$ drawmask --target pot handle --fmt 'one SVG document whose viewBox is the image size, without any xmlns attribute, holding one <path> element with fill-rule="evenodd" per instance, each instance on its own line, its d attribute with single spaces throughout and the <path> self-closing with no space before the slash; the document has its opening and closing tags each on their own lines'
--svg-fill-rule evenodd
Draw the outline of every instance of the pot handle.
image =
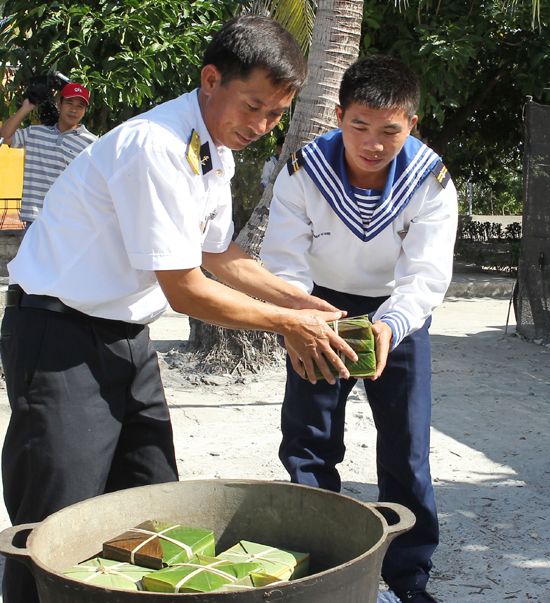
<svg viewBox="0 0 550 603">
<path fill-rule="evenodd" d="M 388 509 L 394 512 L 398 516 L 399 520 L 397 523 L 391 525 L 385 520 L 387 527 L 387 537 L 388 541 L 392 541 L 397 536 L 411 529 L 415 525 L 416 521 L 415 515 L 409 509 L 398 503 L 386 502 L 375 502 L 370 504 L 378 510 L 384 509 Z"/>
<path fill-rule="evenodd" d="M 0 554 L 15 560 L 22 562 L 27 566 L 32 567 L 32 563 L 29 549 L 26 548 L 26 542 L 30 532 L 40 523 L 29 523 L 16 525 L 3 530 L 0 534 Z M 23 532 L 29 532 L 26 534 Z"/>
</svg>

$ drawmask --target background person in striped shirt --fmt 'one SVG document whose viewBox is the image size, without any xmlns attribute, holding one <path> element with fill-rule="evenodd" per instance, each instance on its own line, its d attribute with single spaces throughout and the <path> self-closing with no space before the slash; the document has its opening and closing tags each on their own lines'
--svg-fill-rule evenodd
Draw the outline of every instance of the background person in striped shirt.
<svg viewBox="0 0 550 603">
<path fill-rule="evenodd" d="M 80 124 L 89 104 L 89 93 L 81 84 L 69 83 L 62 89 L 58 103 L 59 111 L 59 120 L 54 126 L 34 125 L 20 130 L 21 123 L 37 107 L 27 99 L 24 100 L 20 109 L 4 123 L 0 130 L 0 137 L 4 137 L 4 143 L 13 148 L 22 148 L 26 149 L 22 200 L 20 217 L 26 224 L 27 229 L 35 219 L 43 206 L 45 196 L 57 178 L 81 151 L 98 138 Z"/>
</svg>

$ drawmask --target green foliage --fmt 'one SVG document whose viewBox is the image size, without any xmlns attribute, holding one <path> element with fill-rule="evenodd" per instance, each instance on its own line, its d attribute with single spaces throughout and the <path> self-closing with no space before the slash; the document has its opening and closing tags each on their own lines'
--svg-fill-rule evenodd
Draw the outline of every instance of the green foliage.
<svg viewBox="0 0 550 603">
<path fill-rule="evenodd" d="M 246 3 L 246 9 L 253 13 L 263 15 L 268 15 L 277 21 L 295 37 L 306 56 L 309 48 L 315 20 L 315 13 L 317 6 L 317 0 L 252 0 Z"/>
<path fill-rule="evenodd" d="M 5 18 L 0 23 L 0 65 L 10 64 L 20 66 L 7 92 L 8 107 L 0 106 L 0 119 L 4 119 L 15 110 L 15 99 L 30 76 L 52 69 L 58 70 L 90 89 L 92 102 L 87 121 L 96 133 L 103 132 L 132 116 L 192 89 L 198 85 L 203 51 L 213 32 L 234 13 L 238 2 L 226 2 L 174 0 L 71 0 L 48 2 L 24 0 L 7 0 L 3 12 Z"/>
<path fill-rule="evenodd" d="M 472 264 L 487 270 L 505 273 L 516 276 L 521 246 L 521 235 L 522 229 L 521 224 L 517 222 L 509 224 L 504 228 L 499 222 L 479 222 L 472 220 L 468 217 L 460 217 L 457 241 L 455 247 L 455 258 L 467 264 Z"/>
<path fill-rule="evenodd" d="M 470 213 L 470 205 L 472 209 L 471 213 L 481 215 L 518 215 L 522 213 L 522 197 L 523 193 L 521 172 L 516 171 L 517 167 L 513 162 L 509 164 L 504 161 L 502 166 L 498 169 L 481 174 L 477 174 L 476 178 L 465 178 L 460 176 L 454 181 L 457 187 L 460 213 L 466 214 Z"/>
<path fill-rule="evenodd" d="M 233 217 L 235 228 L 235 236 L 238 234 L 248 221 L 254 209 L 257 205 L 261 198 L 264 188 L 261 184 L 261 175 L 265 160 L 258 157 L 254 158 L 250 157 L 246 158 L 242 152 L 234 153 L 236 164 L 235 175 L 232 181 L 233 209 Z"/>
<path fill-rule="evenodd" d="M 514 222 L 503 228 L 502 224 L 498 222 L 480 222 L 469 219 L 461 219 L 458 228 L 458 239 L 476 242 L 490 242 L 507 240 L 515 243 L 521 239 L 522 225 L 518 222 Z"/>
<path fill-rule="evenodd" d="M 393 3 L 374 0 L 364 0 L 363 54 L 371 54 L 380 52 L 400 57 L 418 73 L 421 79 L 423 95 L 420 111 L 419 135 L 442 156 L 456 181 L 478 183 L 492 191 L 503 178 L 509 181 L 521 172 L 521 157 L 523 140 L 522 111 L 526 95 L 530 95 L 539 103 L 550 103 L 550 87 L 548 81 L 550 70 L 550 3 L 539 4 L 541 29 L 532 30 L 533 3 L 515 3 L 514 10 L 510 10 L 510 3 L 497 0 L 482 2 L 447 0 L 418 0 L 400 11 Z M 513 205 L 511 198 L 501 205 Z"/>
<path fill-rule="evenodd" d="M 261 183 L 261 176 L 265 161 L 276 153 L 276 139 L 286 132 L 291 117 L 285 114 L 278 125 L 272 132 L 249 145 L 242 150 L 233 152 L 236 164 L 235 175 L 232 181 L 232 187 L 235 233 L 238 234 L 247 221 L 261 198 L 264 189 Z"/>
</svg>

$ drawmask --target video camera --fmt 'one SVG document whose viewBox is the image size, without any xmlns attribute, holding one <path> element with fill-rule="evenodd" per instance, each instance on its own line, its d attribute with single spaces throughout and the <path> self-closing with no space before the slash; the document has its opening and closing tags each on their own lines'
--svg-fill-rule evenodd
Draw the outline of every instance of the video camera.
<svg viewBox="0 0 550 603">
<path fill-rule="evenodd" d="M 59 110 L 54 95 L 54 91 L 61 91 L 65 85 L 73 81 L 58 71 L 52 71 L 44 74 L 31 77 L 27 89 L 23 95 L 23 99 L 28 98 L 31 103 L 37 105 L 38 109 L 38 116 L 42 124 L 48 126 L 53 126 L 58 122 L 59 116 Z"/>
</svg>

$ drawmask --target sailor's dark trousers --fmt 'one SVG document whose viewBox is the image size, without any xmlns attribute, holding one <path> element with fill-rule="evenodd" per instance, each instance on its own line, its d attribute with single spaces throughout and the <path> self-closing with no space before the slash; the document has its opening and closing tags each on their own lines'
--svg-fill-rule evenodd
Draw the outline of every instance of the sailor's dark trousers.
<svg viewBox="0 0 550 603">
<path fill-rule="evenodd" d="M 428 329 L 431 319 L 422 328 L 404 339 L 390 354 L 383 375 L 377 380 L 364 379 L 365 388 L 377 431 L 377 465 L 379 501 L 401 503 L 416 515 L 415 527 L 391 543 L 383 563 L 382 577 L 394 591 L 421 590 L 425 588 L 432 565 L 431 557 L 439 542 L 438 522 L 429 464 L 431 407 L 431 359 Z M 282 440 L 280 457 L 293 482 L 340 492 L 341 482 L 336 465 L 343 460 L 345 451 L 344 438 L 346 400 L 357 380 L 338 379 L 334 386 L 322 379 L 315 385 L 301 378 L 287 360 L 287 385 L 282 410 Z M 371 298 L 342 293 L 316 286 L 312 293 L 348 312 L 349 317 L 373 313 L 386 298 Z"/>
</svg>

